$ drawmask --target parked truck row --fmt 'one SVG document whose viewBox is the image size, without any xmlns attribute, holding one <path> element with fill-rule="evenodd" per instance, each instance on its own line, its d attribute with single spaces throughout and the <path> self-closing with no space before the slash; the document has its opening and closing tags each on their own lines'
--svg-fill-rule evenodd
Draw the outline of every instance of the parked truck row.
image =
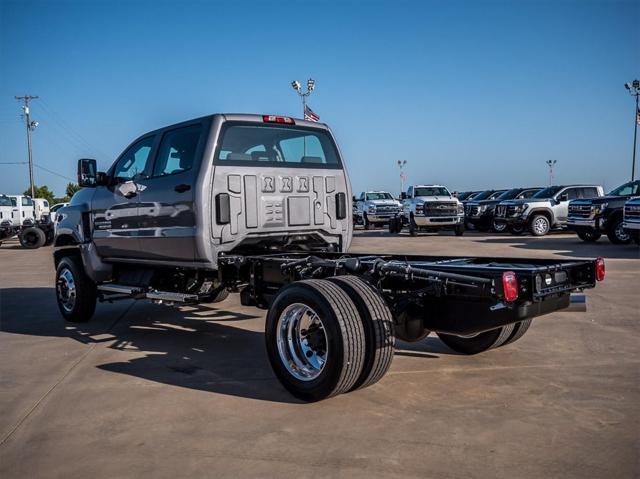
<svg viewBox="0 0 640 479">
<path fill-rule="evenodd" d="M 0 244 L 7 239 L 17 236 L 22 247 L 33 249 L 52 244 L 54 237 L 55 212 L 68 203 L 61 203 L 51 206 L 46 199 L 34 198 L 24 195 L 10 195 L 0 194 Z"/>
<path fill-rule="evenodd" d="M 390 193 L 382 191 L 363 192 L 359 198 L 354 197 L 354 224 L 363 224 L 366 230 L 375 225 L 388 225 L 390 233 L 398 233 L 405 227 L 412 236 L 422 230 L 430 231 L 453 230 L 458 235 L 462 235 L 465 229 L 487 232 L 508 232 L 514 235 L 528 233 L 535 236 L 544 236 L 553 230 L 563 229 L 575 232 L 582 241 L 593 242 L 605 234 L 613 244 L 627 244 L 637 237 L 626 230 L 633 229 L 634 223 L 628 229 L 624 222 L 624 205 L 635 197 L 640 196 L 640 181 L 632 181 L 619 186 L 606 195 L 600 185 L 580 184 L 551 186 L 546 188 L 538 187 L 520 187 L 502 190 L 468 191 L 452 195 L 446 187 L 438 185 L 413 185 L 396 200 Z"/>
</svg>

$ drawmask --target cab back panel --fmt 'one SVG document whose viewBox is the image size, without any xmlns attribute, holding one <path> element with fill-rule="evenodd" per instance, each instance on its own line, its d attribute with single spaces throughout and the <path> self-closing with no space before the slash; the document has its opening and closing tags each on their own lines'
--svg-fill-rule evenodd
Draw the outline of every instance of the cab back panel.
<svg viewBox="0 0 640 479">
<path fill-rule="evenodd" d="M 219 244 L 228 244 L 240 241 L 246 236 L 257 235 L 318 231 L 328 235 L 341 235 L 350 234 L 350 218 L 338 219 L 336 209 L 336 194 L 341 193 L 350 197 L 344 172 L 342 169 L 250 167 L 215 165 L 211 202 L 215 202 L 217 194 L 224 193 L 229 194 L 230 223 L 222 225 L 217 223 L 213 207 L 212 236 Z"/>
</svg>

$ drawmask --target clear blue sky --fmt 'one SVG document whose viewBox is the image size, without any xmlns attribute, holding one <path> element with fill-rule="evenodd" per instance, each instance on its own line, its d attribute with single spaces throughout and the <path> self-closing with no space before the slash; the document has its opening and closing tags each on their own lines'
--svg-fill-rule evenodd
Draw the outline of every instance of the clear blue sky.
<svg viewBox="0 0 640 479">
<path fill-rule="evenodd" d="M 542 185 L 547 183 L 546 159 L 558 159 L 557 182 L 599 182 L 609 189 L 630 178 L 634 110 L 623 84 L 640 76 L 640 1 L 376 2 L 234 2 L 1 1 L 0 8 L 0 162 L 26 161 L 26 140 L 18 103 L 13 97 L 27 93 L 42 97 L 32 105 L 32 117 L 41 124 L 34 134 L 34 161 L 40 166 L 74 179 L 77 157 L 95 156 L 104 169 L 131 140 L 143 132 L 174 122 L 214 112 L 249 112 L 300 115 L 300 101 L 288 84 L 294 79 L 316 78 L 317 88 L 310 100 L 311 107 L 333 128 L 348 164 L 355 192 L 367 188 L 399 190 L 397 159 L 406 159 L 409 182 L 438 182 L 457 189 Z M 0 192 L 13 193 L 24 190 L 28 183 L 26 165 L 0 165 Z M 67 180 L 36 168 L 36 184 L 47 184 L 62 196 Z"/>
</svg>

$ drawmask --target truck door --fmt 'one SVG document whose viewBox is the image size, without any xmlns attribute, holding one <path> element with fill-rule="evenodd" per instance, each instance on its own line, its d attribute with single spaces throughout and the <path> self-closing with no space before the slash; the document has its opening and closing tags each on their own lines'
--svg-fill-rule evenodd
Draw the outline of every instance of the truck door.
<svg viewBox="0 0 640 479">
<path fill-rule="evenodd" d="M 556 197 L 559 203 L 554 210 L 554 214 L 556 221 L 562 222 L 566 222 L 568 217 L 568 206 L 570 201 L 578 198 L 581 191 L 581 188 L 570 187 L 565 189 L 558 193 Z"/>
<path fill-rule="evenodd" d="M 151 135 L 140 140 L 127 149 L 118 159 L 110 171 L 110 175 L 113 180 L 111 185 L 97 187 L 92 202 L 92 215 L 93 239 L 99 255 L 105 257 L 138 257 L 140 252 L 138 207 L 143 186 L 139 181 L 147 175 L 156 135 Z"/>
<path fill-rule="evenodd" d="M 139 212 L 139 225 L 140 257 L 148 259 L 194 261 L 196 230 L 196 217 L 194 206 L 195 181 L 198 169 L 194 161 L 202 156 L 204 127 L 201 122 L 165 131 L 162 134 L 151 174 L 139 182 L 144 186 L 140 197 Z"/>
</svg>

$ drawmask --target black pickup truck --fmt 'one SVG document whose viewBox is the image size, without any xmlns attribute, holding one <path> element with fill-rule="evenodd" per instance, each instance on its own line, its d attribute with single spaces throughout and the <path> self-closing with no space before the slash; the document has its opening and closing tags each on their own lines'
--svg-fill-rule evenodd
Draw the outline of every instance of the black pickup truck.
<svg viewBox="0 0 640 479">
<path fill-rule="evenodd" d="M 306 401 L 318 400 L 373 384 L 386 375 L 394 355 L 395 338 L 417 342 L 433 331 L 453 350 L 470 355 L 515 342 L 527 331 L 533 318 L 560 310 L 585 307 L 583 291 L 605 277 L 603 259 L 580 260 L 427 256 L 347 253 L 352 236 L 351 186 L 334 138 L 326 125 L 281 116 L 216 114 L 146 133 L 130 145 L 106 173 L 97 172 L 95 159 L 79 160 L 78 181 L 83 187 L 57 215 L 54 260 L 56 268 L 55 286 L 59 311 L 68 322 L 89 321 L 98 301 L 144 299 L 166 303 L 211 303 L 223 300 L 230 292 L 239 293 L 242 304 L 267 309 L 265 336 L 267 353 L 276 376 L 293 395 Z"/>
<path fill-rule="evenodd" d="M 596 242 L 604 233 L 613 244 L 628 244 L 632 238 L 623 226 L 623 217 L 624 205 L 631 197 L 640 196 L 640 181 L 632 181 L 618 187 L 605 196 L 601 197 L 574 200 L 570 202 L 568 212 L 567 228 L 577 233 L 580 239 L 587 242 Z"/>
<path fill-rule="evenodd" d="M 477 200 L 473 199 L 467 202 L 465 206 L 465 219 L 467 224 L 478 231 L 485 232 L 492 230 L 498 232 L 502 232 L 506 230 L 506 223 L 498 223 L 494 221 L 496 207 L 501 201 L 509 200 L 529 198 L 542 189 L 538 187 L 532 187 L 530 188 L 514 188 L 503 192 L 498 195 L 492 195 L 487 199 Z"/>
</svg>

